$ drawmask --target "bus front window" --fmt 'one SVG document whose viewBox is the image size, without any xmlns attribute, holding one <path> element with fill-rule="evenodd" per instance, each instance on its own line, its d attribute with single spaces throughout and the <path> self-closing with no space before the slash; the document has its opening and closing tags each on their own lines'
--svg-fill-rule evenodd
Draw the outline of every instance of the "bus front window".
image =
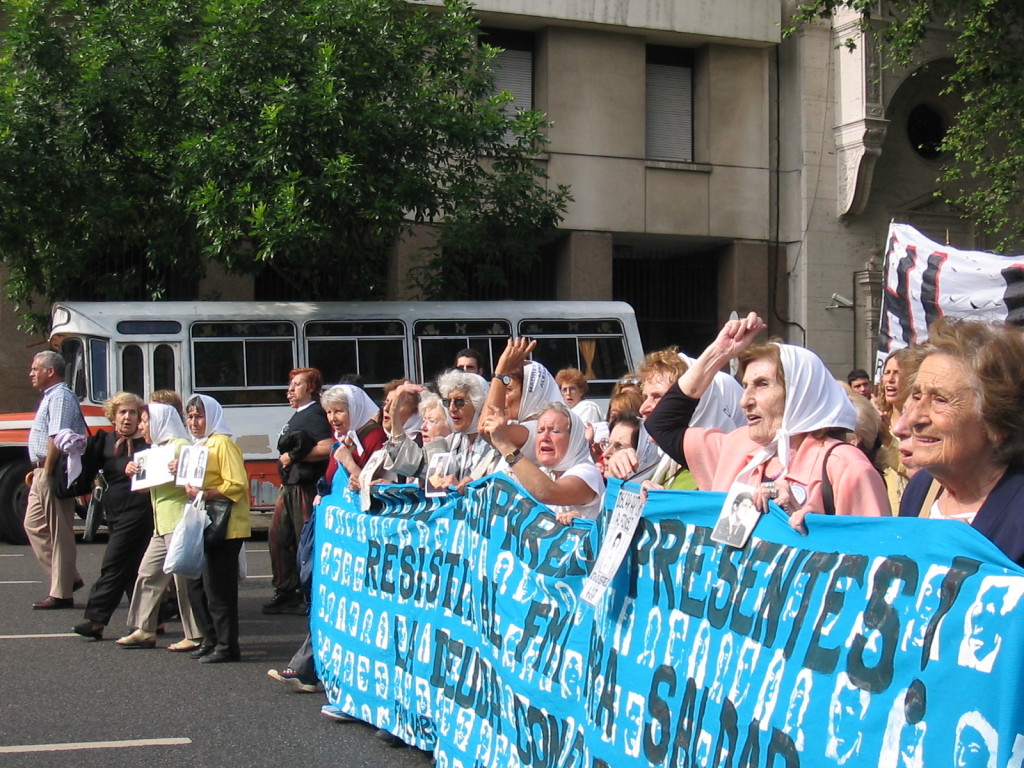
<svg viewBox="0 0 1024 768">
<path fill-rule="evenodd" d="M 61 342 L 60 353 L 66 363 L 65 381 L 80 401 L 86 397 L 86 380 L 84 346 L 82 340 L 76 337 L 67 337 Z"/>
<path fill-rule="evenodd" d="M 104 402 L 110 395 L 108 376 L 108 360 L 107 356 L 108 342 L 104 339 L 89 339 L 90 389 L 93 402 L 100 403 Z"/>
</svg>

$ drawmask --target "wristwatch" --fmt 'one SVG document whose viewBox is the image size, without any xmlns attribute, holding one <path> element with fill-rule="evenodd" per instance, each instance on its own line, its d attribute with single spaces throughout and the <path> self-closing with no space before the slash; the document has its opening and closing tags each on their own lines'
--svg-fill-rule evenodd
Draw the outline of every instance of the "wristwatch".
<svg viewBox="0 0 1024 768">
<path fill-rule="evenodd" d="M 511 468 L 523 458 L 522 452 L 518 449 L 515 450 L 509 453 L 504 455 L 504 459 L 507 465 Z"/>
<path fill-rule="evenodd" d="M 508 375 L 504 374 L 494 374 L 493 378 L 498 380 L 502 382 L 506 387 L 510 385 L 512 381 L 512 377 Z"/>
</svg>

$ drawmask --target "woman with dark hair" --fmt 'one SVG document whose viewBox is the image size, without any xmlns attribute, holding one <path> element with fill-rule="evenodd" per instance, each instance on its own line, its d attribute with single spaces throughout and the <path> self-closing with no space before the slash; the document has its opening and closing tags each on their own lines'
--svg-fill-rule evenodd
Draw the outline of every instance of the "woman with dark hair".
<svg viewBox="0 0 1024 768">
<path fill-rule="evenodd" d="M 932 325 L 927 342 L 918 349 L 919 366 L 910 381 L 904 410 L 896 425 L 896 433 L 905 437 L 911 453 L 908 459 L 918 470 L 905 489 L 899 515 L 963 521 L 977 529 L 1014 561 L 1024 566 L 1024 341 L 1020 329 L 1010 326 L 943 318 Z"/>
<path fill-rule="evenodd" d="M 194 395 L 186 402 L 186 422 L 194 443 L 205 445 L 209 451 L 202 488 L 186 484 L 186 495 L 194 499 L 201 490 L 206 500 L 231 502 L 225 538 L 222 542 L 206 546 L 206 560 L 202 575 L 189 581 L 189 596 L 195 618 L 203 636 L 203 643 L 188 655 L 207 664 L 240 661 L 238 609 L 238 560 L 243 541 L 251 535 L 248 481 L 242 455 L 225 422 L 220 404 L 208 395 Z"/>
<path fill-rule="evenodd" d="M 144 404 L 136 394 L 121 392 L 104 402 L 104 413 L 114 426 L 114 431 L 103 430 L 89 438 L 83 457 L 83 472 L 101 472 L 106 484 L 102 504 L 109 534 L 99 577 L 91 589 L 84 615 L 85 621 L 75 625 L 72 630 L 83 637 L 99 639 L 124 595 L 131 597 L 140 563 L 153 532 L 153 513 L 148 494 L 134 493 L 131 489 L 132 478 L 124 472 L 137 451 L 145 449 L 146 443 L 139 429 L 140 417 Z"/>
</svg>

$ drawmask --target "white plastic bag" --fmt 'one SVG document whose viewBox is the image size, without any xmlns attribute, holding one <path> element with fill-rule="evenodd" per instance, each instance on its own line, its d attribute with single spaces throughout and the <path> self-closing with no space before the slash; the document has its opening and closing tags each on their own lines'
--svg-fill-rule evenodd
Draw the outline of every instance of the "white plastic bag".
<svg viewBox="0 0 1024 768">
<path fill-rule="evenodd" d="M 238 563 L 238 581 L 241 582 L 247 578 L 247 558 L 244 544 L 240 549 Z"/>
<path fill-rule="evenodd" d="M 203 506 L 194 502 L 186 505 L 182 518 L 175 528 L 165 556 L 164 572 L 178 574 L 190 578 L 198 578 L 202 573 L 205 562 L 204 530 L 208 522 L 208 517 Z"/>
</svg>

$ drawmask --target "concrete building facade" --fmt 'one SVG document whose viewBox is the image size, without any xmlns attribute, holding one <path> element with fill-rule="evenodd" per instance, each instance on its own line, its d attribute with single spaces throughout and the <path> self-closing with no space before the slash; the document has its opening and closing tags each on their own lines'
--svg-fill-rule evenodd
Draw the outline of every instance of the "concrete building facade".
<svg viewBox="0 0 1024 768">
<path fill-rule="evenodd" d="M 552 184 L 569 184 L 574 197 L 551 251 L 556 262 L 550 299 L 624 299 L 636 307 L 646 347 L 657 348 L 672 343 L 697 353 L 731 312 L 760 311 L 769 321 L 771 334 L 816 350 L 838 375 L 869 364 L 880 293 L 878 269 L 888 223 L 894 218 L 913 223 L 934 239 L 966 247 L 986 246 L 967 224 L 933 197 L 940 157 L 921 150 L 921 137 L 952 117 L 956 104 L 941 93 L 940 77 L 951 65 L 939 30 L 912 70 L 895 72 L 883 67 L 871 32 L 861 29 L 857 15 L 842 12 L 834 20 L 808 25 L 783 40 L 794 0 L 480 0 L 476 7 L 488 35 L 515 54 L 499 63 L 509 68 L 501 82 L 550 119 L 550 145 L 542 161 Z M 0 361 L 0 384 L 11 394 L 7 409 L 33 408 L 35 396 L 27 388 L 28 347 L 43 340 L 15 333 L 11 307 L 3 306 L 0 321 L 10 342 Z M 389 269 L 390 299 L 407 296 L 401 277 L 430 232 L 422 230 L 396 247 Z M 202 298 L 253 298 L 252 280 L 230 278 L 212 269 L 198 292 Z M 858 43 L 852 52 L 840 44 L 849 37 Z"/>
</svg>

